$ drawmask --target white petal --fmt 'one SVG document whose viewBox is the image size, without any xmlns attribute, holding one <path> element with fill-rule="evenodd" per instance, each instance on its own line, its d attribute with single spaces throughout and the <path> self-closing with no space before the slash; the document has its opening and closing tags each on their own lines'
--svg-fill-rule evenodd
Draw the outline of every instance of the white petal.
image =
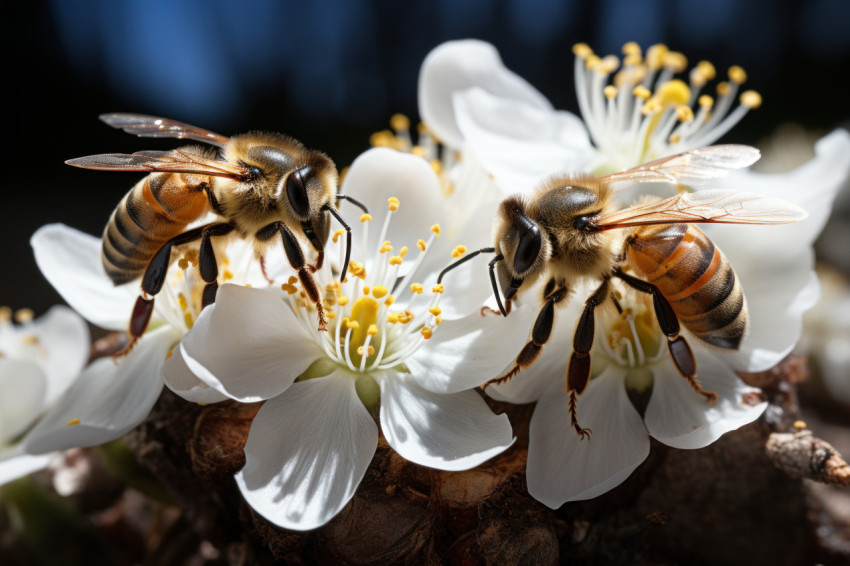
<svg viewBox="0 0 850 566">
<path fill-rule="evenodd" d="M 10 358 L 0 357 L 0 446 L 10 441 L 21 433 L 32 424 L 45 408 L 45 396 L 47 388 L 46 377 L 42 369 L 34 362 Z"/>
<path fill-rule="evenodd" d="M 280 394 L 323 353 L 318 343 L 308 336 L 301 322 L 279 295 L 273 292 L 234 285 L 224 285 L 219 290 L 214 304 L 203 311 L 190 332 L 185 335 L 180 345 L 182 355 L 189 369 L 203 382 L 230 398 L 245 402 L 253 402 L 271 398 Z"/>
<path fill-rule="evenodd" d="M 474 154 L 488 172 L 493 174 L 499 187 L 507 194 L 518 192 L 529 194 L 543 178 L 550 174 L 567 171 L 581 172 L 595 154 L 582 120 L 569 112 L 542 109 L 519 101 L 496 97 L 478 87 L 454 94 L 453 101 L 457 123 L 469 150 Z"/>
<path fill-rule="evenodd" d="M 210 404 L 222 401 L 230 398 L 200 380 L 188 367 L 184 358 L 180 347 L 176 347 L 172 350 L 172 354 L 165 362 L 162 369 L 162 375 L 165 385 L 175 393 L 190 402 L 205 404 Z"/>
<path fill-rule="evenodd" d="M 245 448 L 247 464 L 236 476 L 237 483 L 247 502 L 269 521 L 287 529 L 308 530 L 322 526 L 337 514 L 353 496 L 376 450 L 378 433 L 376 425 L 354 391 L 354 380 L 347 374 L 335 373 L 328 376 L 295 383 L 282 395 L 266 402 L 255 417 Z"/>
<path fill-rule="evenodd" d="M 42 273 L 70 306 L 93 324 L 112 330 L 122 330 L 126 328 L 138 291 L 138 283 L 131 283 L 118 287 L 114 286 L 104 271 L 101 260 L 101 240 L 61 224 L 50 224 L 42 227 L 33 234 L 30 242 L 33 248 L 36 261 Z"/>
<path fill-rule="evenodd" d="M 429 390 L 440 393 L 452 393 L 476 387 L 497 376 L 517 355 L 525 342 L 536 314 L 526 310 L 511 314 L 508 319 L 495 314 L 483 316 L 477 312 L 460 319 L 443 322 L 424 346 L 404 362 L 417 383 Z"/>
<path fill-rule="evenodd" d="M 75 447 L 95 446 L 119 438 L 143 421 L 158 398 L 162 388 L 161 369 L 168 350 L 179 338 L 179 333 L 168 327 L 162 327 L 144 335 L 127 356 L 116 361 L 110 358 L 104 358 L 97 360 L 87 367 L 73 384 L 22 441 L 27 451 L 35 454 Z"/>
<path fill-rule="evenodd" d="M 512 430 L 507 415 L 495 415 L 477 392 L 470 390 L 452 394 L 442 394 L 426 391 L 401 375 L 388 372 L 379 382 L 381 389 L 380 421 L 383 434 L 395 451 L 411 462 L 438 469 L 456 471 L 472 468 L 500 453 L 512 444 Z"/>
<path fill-rule="evenodd" d="M 477 86 L 495 95 L 510 99 L 523 101 L 538 108 L 551 109 L 551 105 L 545 97 L 526 81 L 505 67 L 495 47 L 487 43 L 477 40 L 448 41 L 430 52 L 423 62 L 419 77 L 418 95 L 420 115 L 429 128 L 444 142 L 452 147 L 461 148 L 463 139 L 456 125 L 451 99 L 453 93 Z"/>
<path fill-rule="evenodd" d="M 54 452 L 38 455 L 31 455 L 23 452 L 21 445 L 17 445 L 0 454 L 0 487 L 4 484 L 43 469 L 47 467 L 51 460 L 60 453 Z"/>
<path fill-rule="evenodd" d="M 702 396 L 695 392 L 687 381 L 677 371 L 670 360 L 663 360 L 651 368 L 654 376 L 653 390 L 645 415 L 645 422 L 651 436 L 671 447 L 689 449 L 701 448 L 710 444 L 727 432 L 738 428 L 755 420 L 765 410 L 767 403 L 745 403 L 746 396 L 756 396 L 760 390 L 746 386 L 722 361 L 695 343 L 693 348 L 698 366 L 698 379 L 705 390 L 714 392 L 718 395 L 717 403 L 710 405 Z"/>
<path fill-rule="evenodd" d="M 90 339 L 88 327 L 81 317 L 69 308 L 62 306 L 54 306 L 43 316 L 35 320 L 34 324 L 40 343 L 47 355 L 45 366 L 47 381 L 47 391 L 44 402 L 49 405 L 67 389 L 86 363 L 90 354 Z"/>
<path fill-rule="evenodd" d="M 567 396 L 562 389 L 544 397 L 538 402 L 531 420 L 527 472 L 528 493 L 547 506 L 556 509 L 566 502 L 590 499 L 599 496 L 623 482 L 648 455 L 650 444 L 648 435 L 640 417 L 628 399 L 623 382 L 625 376 L 621 369 L 610 369 L 591 380 L 583 394 L 577 398 L 577 417 L 580 425 L 593 431 L 590 437 L 580 440 L 570 421 Z"/>
</svg>

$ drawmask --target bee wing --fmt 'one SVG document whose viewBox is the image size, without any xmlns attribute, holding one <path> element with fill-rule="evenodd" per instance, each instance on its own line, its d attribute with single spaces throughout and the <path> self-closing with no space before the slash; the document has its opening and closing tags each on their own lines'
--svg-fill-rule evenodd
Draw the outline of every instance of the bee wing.
<svg viewBox="0 0 850 566">
<path fill-rule="evenodd" d="M 635 183 L 646 182 L 666 182 L 676 184 L 698 184 L 708 179 L 725 176 L 731 170 L 746 167 L 758 160 L 760 156 L 760 151 L 752 146 L 728 144 L 706 147 L 662 158 L 626 171 L 605 176 L 600 179 L 607 182 L 615 192 L 623 190 Z"/>
<path fill-rule="evenodd" d="M 189 139 L 203 142 L 222 147 L 228 142 L 228 138 L 219 134 L 197 127 L 166 118 L 130 113 L 111 113 L 99 115 L 100 120 L 115 128 L 121 129 L 128 133 L 143 137 Z"/>
<path fill-rule="evenodd" d="M 808 215 L 803 209 L 780 199 L 767 198 L 735 191 L 718 189 L 682 194 L 666 199 L 632 207 L 602 215 L 591 221 L 591 226 L 598 230 L 607 230 L 654 224 L 691 223 L 770 224 L 781 224 L 794 222 L 805 219 Z"/>
<path fill-rule="evenodd" d="M 188 154 L 179 150 L 172 151 L 142 151 L 131 154 L 102 154 L 83 157 L 68 160 L 64 163 L 73 166 L 87 169 L 121 171 L 167 172 L 191 173 L 205 175 L 225 177 L 241 180 L 250 175 L 246 168 L 236 166 L 224 161 L 211 160 Z"/>
</svg>

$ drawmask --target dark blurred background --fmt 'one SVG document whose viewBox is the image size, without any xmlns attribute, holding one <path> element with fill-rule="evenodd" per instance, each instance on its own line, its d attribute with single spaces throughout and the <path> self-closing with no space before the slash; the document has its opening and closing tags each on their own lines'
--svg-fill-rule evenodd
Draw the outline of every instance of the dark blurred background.
<svg viewBox="0 0 850 566">
<path fill-rule="evenodd" d="M 62 222 L 99 235 L 110 213 L 138 175 L 76 170 L 62 164 L 65 159 L 91 154 L 174 147 L 174 141 L 138 139 L 107 127 L 96 120 L 99 113 L 121 111 L 167 116 L 229 135 L 255 128 L 285 132 L 327 152 L 342 168 L 367 147 L 369 133 L 385 128 L 392 113 L 403 112 L 415 118 L 418 67 L 428 51 L 445 40 L 475 36 L 497 45 L 507 65 L 539 88 L 557 107 L 575 111 L 571 45 L 584 40 L 600 53 L 618 53 L 622 43 L 633 39 L 645 47 L 659 41 L 685 53 L 691 63 L 708 58 L 722 74 L 732 63 L 744 66 L 750 76 L 748 86 L 764 94 L 764 107 L 749 115 L 724 141 L 756 143 L 782 123 L 793 122 L 825 132 L 848 119 L 846 82 L 850 68 L 850 3 L 844 0 L 772 1 L 605 0 L 593 3 L 564 0 L 436 0 L 413 2 L 378 0 L 247 0 L 129 1 L 107 0 L 47 0 L 6 4 L 3 30 L 6 140 L 2 154 L 3 219 L 0 225 L 3 252 L 0 303 L 17 308 L 28 306 L 40 313 L 61 300 L 38 273 L 27 239 L 42 223 Z"/>
</svg>

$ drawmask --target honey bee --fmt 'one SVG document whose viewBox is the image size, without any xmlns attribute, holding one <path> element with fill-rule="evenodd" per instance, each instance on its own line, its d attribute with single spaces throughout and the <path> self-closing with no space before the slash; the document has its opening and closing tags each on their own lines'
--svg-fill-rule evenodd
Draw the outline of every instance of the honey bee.
<svg viewBox="0 0 850 566">
<path fill-rule="evenodd" d="M 189 146 L 167 151 L 143 151 L 130 154 L 102 154 L 67 160 L 66 164 L 87 169 L 149 172 L 124 197 L 112 214 L 103 234 L 101 255 L 105 271 L 116 286 L 141 278 L 141 293 L 136 302 L 129 323 L 130 345 L 124 350 L 125 354 L 148 327 L 154 305 L 154 297 L 162 288 L 172 257 L 173 248 L 200 240 L 198 268 L 205 285 L 202 298 L 203 307 L 214 302 L 217 289 L 218 267 L 211 239 L 237 235 L 244 238 L 252 237 L 261 245 L 280 234 L 287 259 L 299 278 L 308 297 L 316 306 L 320 331 L 327 329 L 320 294 L 311 273 L 321 268 L 332 216 L 347 232 L 347 248 L 340 279 L 345 279 L 351 251 L 351 229 L 337 210 L 339 202 L 346 199 L 366 211 L 361 203 L 337 192 L 338 176 L 336 166 L 326 154 L 306 148 L 300 141 L 280 134 L 253 132 L 229 138 L 200 128 L 164 118 L 134 114 L 114 113 L 99 116 L 104 123 L 140 137 L 165 137 L 194 140 L 215 146 L 219 149 Z M 305 238 L 316 252 L 315 265 L 308 264 L 297 236 Z M 217 220 L 187 230 L 188 226 L 209 213 L 216 215 Z M 262 253 L 258 248 L 257 255 L 262 263 Z"/>
<path fill-rule="evenodd" d="M 573 337 L 573 350 L 566 375 L 571 423 L 581 439 L 590 436 L 590 429 L 580 427 L 576 415 L 577 396 L 585 390 L 590 378 L 595 309 L 609 298 L 620 309 L 610 282 L 615 277 L 638 292 L 650 294 L 658 323 L 675 366 L 695 391 L 714 403 L 717 394 L 704 390 L 697 379 L 697 363 L 686 339 L 680 333 L 680 322 L 695 338 L 720 349 L 738 350 L 746 329 L 748 316 L 743 291 L 734 270 L 722 252 L 694 223 L 781 224 L 805 219 L 805 211 L 789 203 L 726 190 L 687 191 L 662 200 L 648 200 L 620 210 L 614 202 L 614 194 L 639 182 L 696 183 L 754 163 L 760 155 L 754 147 L 735 145 L 718 145 L 669 156 L 620 173 L 603 176 L 555 175 L 546 179 L 532 198 L 510 197 L 501 202 L 494 224 L 494 246 L 477 250 L 443 270 L 438 281 L 449 271 L 481 253 L 496 253 L 489 265 L 491 285 L 501 314 L 508 317 L 512 302 L 544 276 L 543 305 L 532 328 L 529 339 L 516 358 L 511 370 L 484 384 L 504 383 L 535 362 L 551 335 L 556 306 L 563 305 L 579 282 L 589 282 L 597 286 L 586 300 Z"/>
</svg>

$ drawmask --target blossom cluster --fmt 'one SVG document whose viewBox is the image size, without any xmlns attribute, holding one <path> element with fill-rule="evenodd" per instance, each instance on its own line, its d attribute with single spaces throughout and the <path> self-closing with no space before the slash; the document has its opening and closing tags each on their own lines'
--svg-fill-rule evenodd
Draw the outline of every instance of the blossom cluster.
<svg viewBox="0 0 850 566">
<path fill-rule="evenodd" d="M 747 74 L 737 66 L 706 95 L 718 72 L 708 61 L 688 69 L 686 58 L 659 45 L 642 52 L 636 44 L 625 44 L 622 58 L 596 56 L 587 45 L 576 45 L 574 75 L 582 117 L 554 108 L 544 95 L 503 65 L 493 45 L 469 40 L 440 45 L 425 59 L 420 73 L 419 100 L 424 126 L 415 135 L 403 115 L 392 118 L 392 131 L 380 132 L 346 172 L 339 191 L 366 203 L 368 214 L 341 203 L 340 211 L 351 223 L 351 251 L 341 230 L 328 237 L 323 265 L 312 272 L 322 313 L 277 246 L 260 254 L 250 239 L 231 238 L 217 247 L 219 289 L 214 303 L 204 308 L 204 283 L 198 273 L 198 253 L 190 247 L 175 253 L 147 331 L 124 357 L 99 359 L 87 365 L 88 337 L 84 322 L 70 310 L 59 306 L 40 319 L 0 310 L 0 483 L 40 469 L 62 449 L 98 445 L 120 437 L 144 420 L 165 386 L 191 403 L 262 402 L 245 443 L 246 465 L 234 478 L 244 498 L 256 511 L 284 529 L 308 530 L 326 524 L 350 501 L 373 458 L 380 434 L 400 456 L 417 464 L 451 472 L 473 468 L 509 448 L 515 442 L 508 417 L 492 413 L 479 388 L 506 373 L 538 330 L 543 282 L 512 303 L 507 321 L 495 310 L 494 277 L 476 260 L 441 276 L 447 265 L 485 250 L 503 198 L 532 199 L 544 178 L 557 173 L 604 175 L 712 144 L 762 101 L 756 91 L 741 91 Z M 819 298 L 812 243 L 826 221 L 833 197 L 850 172 L 850 134 L 838 130 L 818 142 L 815 159 L 790 173 L 772 176 L 741 169 L 686 190 L 736 189 L 759 197 L 780 199 L 807 210 L 807 220 L 779 226 L 709 225 L 703 231 L 725 255 L 746 295 L 749 327 L 738 349 L 715 348 L 683 329 L 699 371 L 699 385 L 716 396 L 709 403 L 675 365 L 651 301 L 617 281 L 610 282 L 612 301 L 597 310 L 591 350 L 592 375 L 575 404 L 565 383 L 576 326 L 597 283 L 579 278 L 550 321 L 553 327 L 538 358 L 515 377 L 486 387 L 485 393 L 500 402 L 537 404 L 531 419 L 526 479 L 530 495 L 550 507 L 598 496 L 623 482 L 648 455 L 651 437 L 674 448 L 697 449 L 758 418 L 767 404 L 737 373 L 768 370 L 784 358 L 800 339 L 802 314 Z M 101 265 L 101 240 L 61 225 L 47 225 L 33 235 L 32 245 L 40 270 L 78 314 L 99 327 L 123 332 L 139 292 L 138 282 L 114 286 Z M 645 194 L 670 197 L 683 189 L 668 183 L 644 183 L 617 196 L 625 204 Z M 588 439 L 574 432 L 576 419 L 593 432 Z M 346 278 L 339 277 L 348 252 L 351 258 Z"/>
</svg>

